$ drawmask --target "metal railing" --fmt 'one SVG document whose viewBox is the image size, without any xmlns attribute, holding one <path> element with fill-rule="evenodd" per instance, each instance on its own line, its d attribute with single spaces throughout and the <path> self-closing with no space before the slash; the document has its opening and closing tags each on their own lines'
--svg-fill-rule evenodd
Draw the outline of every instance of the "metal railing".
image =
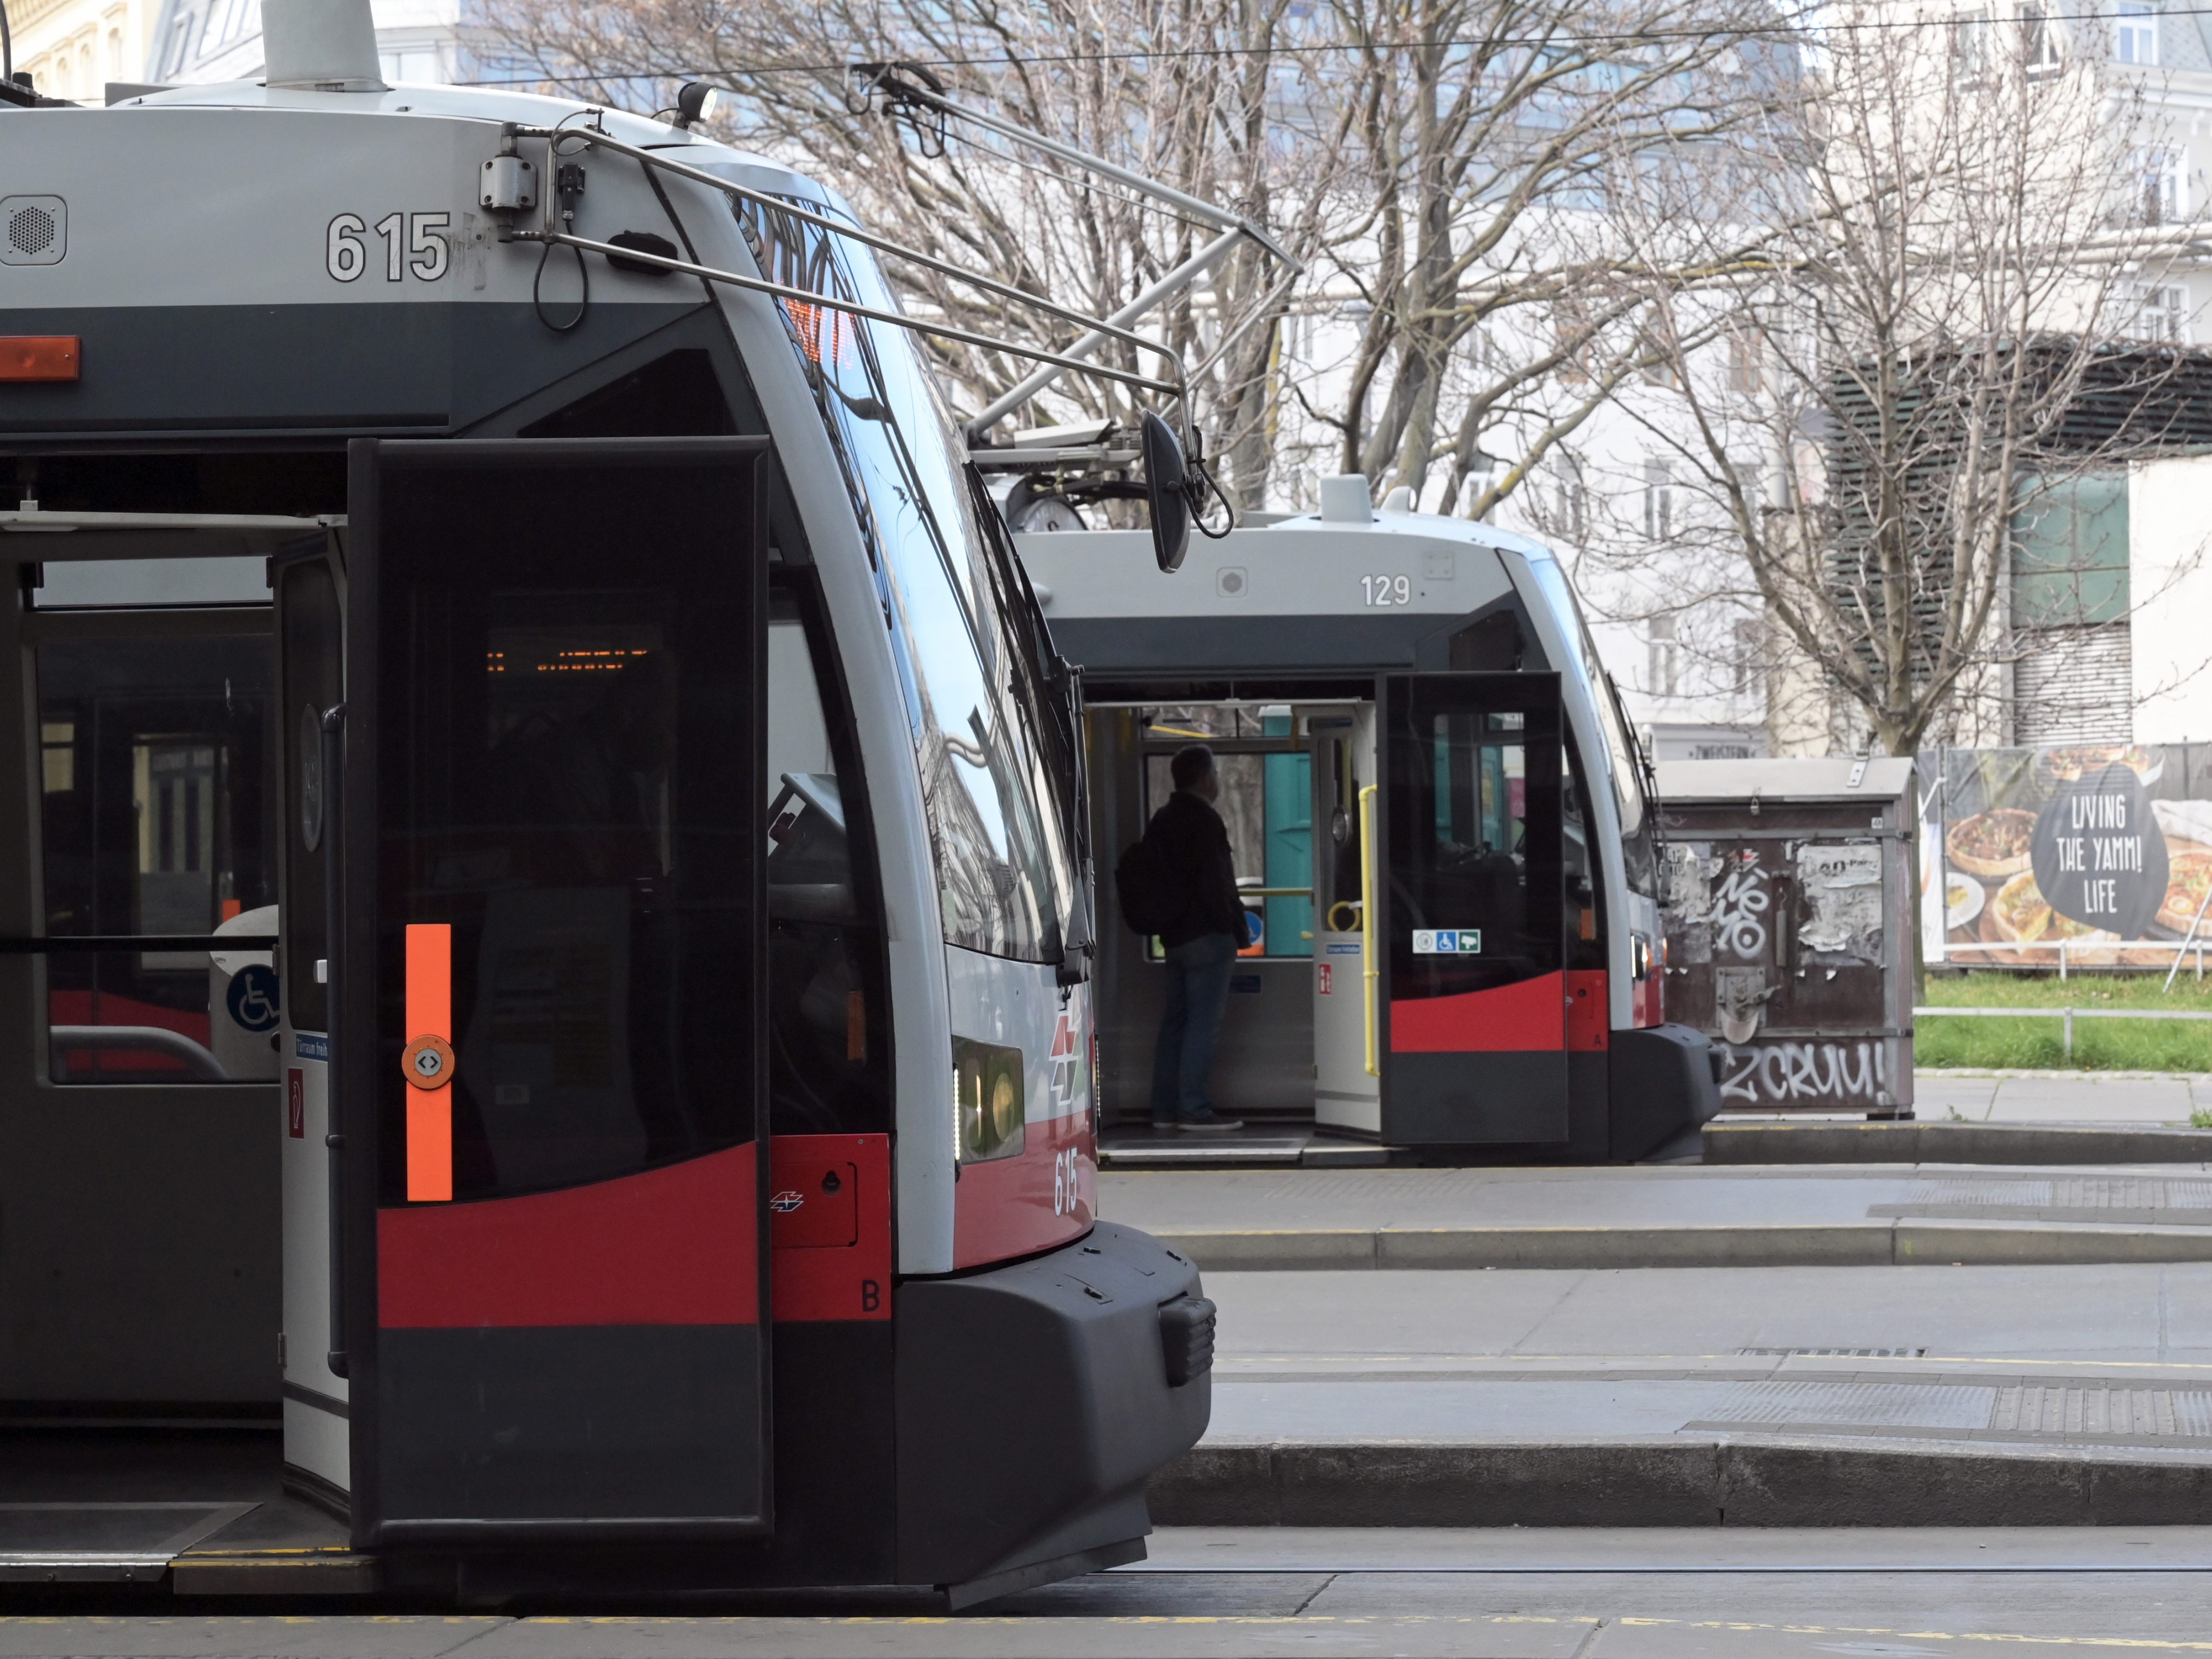
<svg viewBox="0 0 2212 1659">
<path fill-rule="evenodd" d="M 2076 1018 L 2197 1021 L 2212 1020 L 2212 1011 L 2110 1009 L 2090 1009 L 2070 1007 L 1968 1007 L 1916 1006 L 1911 1012 L 1916 1020 L 1923 1017 L 2009 1018 L 2057 1017 L 2063 1019 L 2063 1054 L 2070 1061 L 2074 1043 L 2074 1022 Z"/>
<path fill-rule="evenodd" d="M 2198 937 L 2175 940 L 2143 939 L 2117 942 L 2106 939 L 2081 944 L 2063 938 L 2053 941 L 2014 940 L 1947 942 L 1943 947 L 1947 961 L 1951 956 L 1979 952 L 1986 957 L 2012 953 L 2018 966 L 2048 966 L 2054 951 L 2060 978 L 2065 981 L 2069 972 L 2069 945 L 2073 944 L 2078 954 L 2069 965 L 2074 968 L 2141 967 L 2135 963 L 2122 964 L 2114 960 L 2119 953 L 2172 951 L 2174 969 L 2193 957 L 2196 978 L 2203 980 L 2207 939 Z M 2016 961 L 2022 953 L 2038 953 L 2026 963 Z"/>
</svg>

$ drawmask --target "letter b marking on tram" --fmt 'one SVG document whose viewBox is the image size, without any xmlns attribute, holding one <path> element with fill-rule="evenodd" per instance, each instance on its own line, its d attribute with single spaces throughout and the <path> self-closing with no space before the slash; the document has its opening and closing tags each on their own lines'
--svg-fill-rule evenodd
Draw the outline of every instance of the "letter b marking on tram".
<svg viewBox="0 0 2212 1659">
<path fill-rule="evenodd" d="M 881 1295 L 879 1282 L 872 1279 L 864 1279 L 860 1285 L 861 1309 L 863 1312 L 873 1312 L 880 1309 Z"/>
</svg>

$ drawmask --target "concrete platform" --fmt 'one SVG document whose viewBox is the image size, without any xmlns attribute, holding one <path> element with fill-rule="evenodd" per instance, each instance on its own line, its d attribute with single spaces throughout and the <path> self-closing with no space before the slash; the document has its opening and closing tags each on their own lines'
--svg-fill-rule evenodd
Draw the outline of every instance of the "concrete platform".
<svg viewBox="0 0 2212 1659">
<path fill-rule="evenodd" d="M 1462 1170 L 1106 1171 L 1100 1176 L 1101 1213 L 1160 1236 L 1208 1270 L 1755 1266 L 1984 1265 L 2212 1261 L 2212 1182 L 2203 1164 L 2126 1169 L 1852 1166 Z"/>
<path fill-rule="evenodd" d="M 1701 1161 L 1709 1164 L 1868 1164 L 2039 1165 L 2183 1164 L 2203 1167 L 2212 1162 L 2212 1131 L 2150 1125 L 1964 1121 L 1721 1121 L 1703 1127 Z"/>
<path fill-rule="evenodd" d="M 1154 1481 L 1154 1517 L 1164 1523 L 1214 1525 L 1836 1526 L 2158 1525 L 2212 1516 L 2212 1265 L 2067 1268 L 1847 1269 L 1212 1274 L 1206 1288 L 1222 1307 L 1212 1427 L 1198 1449 Z"/>
<path fill-rule="evenodd" d="M 2212 1107 L 2212 1074 L 2134 1072 L 2084 1072 L 2019 1070 L 1955 1071 L 1923 1068 L 1915 1073 L 1915 1109 L 1919 1121 L 1947 1121 L 2187 1126 L 2192 1110 Z"/>
</svg>

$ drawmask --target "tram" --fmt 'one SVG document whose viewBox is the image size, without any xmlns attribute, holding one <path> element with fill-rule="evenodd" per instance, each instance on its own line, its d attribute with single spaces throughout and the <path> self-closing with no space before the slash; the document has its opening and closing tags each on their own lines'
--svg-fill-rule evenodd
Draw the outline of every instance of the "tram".
<svg viewBox="0 0 2212 1659">
<path fill-rule="evenodd" d="M 1443 1161 L 1620 1162 L 1650 1158 L 1716 1115 L 1720 1104 L 1707 1037 L 1665 1018 L 1658 854 L 1649 771 L 1559 562 L 1540 544 L 1484 524 L 1414 513 L 1401 490 L 1374 511 L 1364 477 L 1325 478 L 1318 513 L 1248 516 L 1223 538 L 1196 539 L 1172 581 L 1143 580 L 1151 553 L 1142 533 L 1088 526 L 1097 507 L 1098 434 L 1060 432 L 987 453 L 1006 489 L 1020 556 L 1061 649 L 1084 666 L 1095 845 L 1115 850 L 1136 838 L 1169 788 L 1168 758 L 1193 740 L 1214 747 L 1251 938 L 1237 965 L 1212 1080 L 1216 1109 L 1248 1125 L 1238 1138 L 1148 1137 L 1150 1061 L 1164 980 L 1155 950 L 1124 929 L 1103 930 L 1098 986 L 1105 1122 L 1137 1132 L 1109 1139 L 1109 1156 L 1135 1164 L 1226 1161 L 1380 1162 L 1389 1146 Z"/>
<path fill-rule="evenodd" d="M 1188 1261 L 1096 1215 L 1094 941 L 1073 686 L 881 273 L 868 235 L 830 190 L 701 136 L 691 93 L 671 122 L 515 94 L 383 84 L 364 0 L 267 0 L 265 82 L 143 92 L 95 110 L 16 95 L 0 109 L 0 472 L 17 486 L 0 523 L 12 673 L 0 678 L 0 856 L 26 875 L 0 884 L 0 1375 L 7 1395 L 0 1580 L 113 1579 L 204 1592 L 420 1587 L 493 1600 L 538 1589 L 929 1585 L 955 1606 L 1142 1555 L 1146 1480 L 1206 1425 L 1214 1310 Z"/>
</svg>

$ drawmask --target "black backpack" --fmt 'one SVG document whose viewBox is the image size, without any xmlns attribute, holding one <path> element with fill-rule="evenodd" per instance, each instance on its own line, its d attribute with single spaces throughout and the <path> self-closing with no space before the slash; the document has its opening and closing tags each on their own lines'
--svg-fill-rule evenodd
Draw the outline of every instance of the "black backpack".
<svg viewBox="0 0 2212 1659">
<path fill-rule="evenodd" d="M 1117 902 L 1125 922 L 1139 935 L 1148 937 L 1161 933 L 1176 920 L 1178 907 L 1148 837 L 1139 837 L 1125 849 L 1115 866 L 1115 880 Z"/>
</svg>

